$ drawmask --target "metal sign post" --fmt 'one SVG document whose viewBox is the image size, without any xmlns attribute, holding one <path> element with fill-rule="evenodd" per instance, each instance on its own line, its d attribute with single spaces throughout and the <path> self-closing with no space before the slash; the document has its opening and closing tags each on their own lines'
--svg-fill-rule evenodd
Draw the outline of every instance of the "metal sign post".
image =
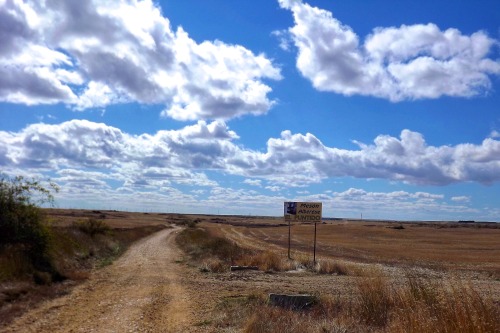
<svg viewBox="0 0 500 333">
<path fill-rule="evenodd" d="M 316 240 L 317 228 L 317 224 L 315 221 L 314 226 L 314 241 L 313 262 L 314 266 L 316 263 Z"/>
<path fill-rule="evenodd" d="M 291 250 L 291 221 L 289 218 L 288 223 L 288 227 L 289 225 L 288 232 L 288 259 L 291 259 L 290 248 Z"/>
</svg>

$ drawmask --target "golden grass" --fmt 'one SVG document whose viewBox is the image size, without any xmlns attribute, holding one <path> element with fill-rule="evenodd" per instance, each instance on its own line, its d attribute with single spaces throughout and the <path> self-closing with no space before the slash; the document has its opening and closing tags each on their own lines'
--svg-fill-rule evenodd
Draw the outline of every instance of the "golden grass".
<svg viewBox="0 0 500 333">
<path fill-rule="evenodd" d="M 334 297 L 326 295 L 319 297 L 320 301 L 311 309 L 304 311 L 295 311 L 272 306 L 261 302 L 253 303 L 243 302 L 239 308 L 237 303 L 230 308 L 225 308 L 218 312 L 218 317 L 221 322 L 230 320 L 233 326 L 236 318 L 241 319 L 239 325 L 244 332 L 349 332 L 353 331 L 366 332 L 475 332 L 480 333 L 500 331 L 500 315 L 498 306 L 490 299 L 484 296 L 470 283 L 459 280 L 437 280 L 408 270 L 403 285 L 392 286 L 389 279 L 382 270 L 372 265 L 356 266 L 329 259 L 318 260 L 317 265 L 311 269 L 310 255 L 294 251 L 292 260 L 274 251 L 246 251 L 239 248 L 236 262 L 247 265 L 258 266 L 261 270 L 279 272 L 304 267 L 321 274 L 354 275 L 355 289 L 353 295 L 338 295 Z M 224 260 L 220 254 L 225 252 L 212 250 L 207 252 L 218 253 L 217 259 L 207 259 L 204 263 L 207 271 L 216 272 L 222 271 L 221 264 Z M 203 231 L 203 235 L 200 234 L 190 240 L 202 240 L 215 246 L 228 242 L 216 236 L 217 242 L 210 241 L 211 234 L 207 231 Z M 185 232 L 196 234 L 200 232 L 192 229 Z M 229 253 L 234 256 L 234 251 Z"/>
<path fill-rule="evenodd" d="M 391 293 L 386 279 L 380 276 L 374 277 L 367 277 L 359 279 L 357 283 L 358 294 L 354 297 L 354 302 L 357 315 L 369 326 L 383 327 L 387 324 L 391 310 L 394 306 Z"/>
<path fill-rule="evenodd" d="M 296 265 L 285 256 L 273 251 L 252 251 L 241 257 L 237 262 L 239 265 L 248 266 L 257 266 L 261 270 L 268 272 L 280 272 L 292 270 L 296 268 Z"/>
<path fill-rule="evenodd" d="M 323 259 L 314 264 L 310 255 L 300 252 L 295 251 L 290 260 L 284 253 L 268 250 L 252 250 L 243 248 L 221 236 L 214 236 L 213 229 L 189 228 L 182 231 L 176 238 L 177 243 L 199 266 L 200 270 L 204 272 L 223 272 L 228 270 L 230 265 L 255 266 L 260 270 L 267 272 L 283 272 L 301 269 L 323 274 L 347 275 L 351 269 L 345 264 L 333 260 Z"/>
<path fill-rule="evenodd" d="M 315 271 L 320 274 L 344 275 L 348 275 L 350 274 L 350 270 L 348 266 L 344 263 L 338 262 L 340 261 L 326 259 L 322 259 L 317 262 L 317 263 L 315 267 Z"/>
<path fill-rule="evenodd" d="M 201 268 L 211 272 L 225 272 L 231 263 L 259 266 L 260 270 L 281 272 L 303 267 L 321 274 L 348 275 L 355 285 L 353 293 L 339 295 L 323 294 L 319 296 L 320 301 L 311 310 L 298 312 L 267 305 L 262 299 L 268 295 L 224 300 L 218 309 L 217 316 L 209 322 L 199 322 L 200 326 L 211 325 L 224 332 L 228 327 L 237 327 L 246 332 L 486 332 L 500 332 L 499 305 L 467 280 L 444 278 L 439 279 L 418 275 L 411 271 L 407 272 L 405 279 L 392 286 L 393 278 L 386 277 L 382 271 L 371 269 L 369 264 L 352 264 L 349 260 L 367 263 L 380 262 L 408 266 L 415 265 L 464 268 L 470 270 L 489 270 L 494 274 L 498 274 L 500 265 L 500 230 L 463 227 L 443 228 L 443 225 L 423 224 L 405 224 L 405 229 L 393 229 L 391 223 L 339 222 L 318 226 L 318 254 L 321 258 L 315 266 L 311 265 L 312 225 L 293 225 L 292 230 L 293 261 L 288 259 L 285 251 L 275 250 L 279 247 L 286 250 L 286 227 L 276 226 L 283 221 L 278 219 L 263 220 L 249 217 L 234 218 L 238 225 L 226 225 L 219 222 L 230 222 L 233 218 L 225 217 L 216 223 L 209 223 L 213 217 L 99 211 L 95 212 L 77 212 L 62 212 L 55 217 L 57 225 L 68 225 L 64 218 L 68 216 L 75 220 L 90 217 L 103 219 L 115 230 L 121 230 L 112 237 L 128 237 L 127 232 L 134 232 L 137 225 L 157 225 L 171 222 L 181 224 L 185 221 L 197 219 L 209 234 L 231 234 L 234 231 L 246 237 L 245 244 L 256 244 L 251 250 L 238 248 L 233 239 L 211 243 L 211 255 L 204 257 L 199 263 Z M 75 245 L 70 242 L 61 242 L 61 251 L 66 251 L 82 258 L 95 258 L 98 252 L 95 248 Z M 116 242 L 106 242 L 98 235 L 97 239 L 110 252 L 116 251 Z M 78 278 L 79 270 L 69 265 L 68 269 Z M 245 224 L 252 224 L 252 228 L 247 228 Z"/>
<path fill-rule="evenodd" d="M 217 258 L 209 258 L 202 261 L 199 268 L 201 272 L 205 272 L 220 273 L 225 272 L 229 269 L 228 268 L 227 264 L 221 260 Z"/>
<path fill-rule="evenodd" d="M 407 284 L 394 292 L 393 297 L 395 306 L 394 317 L 390 325 L 391 331 L 418 332 L 426 333 L 435 332 L 500 332 L 500 313 L 499 308 L 491 299 L 480 294 L 476 288 L 469 282 L 458 280 L 436 281 L 409 275 L 407 279 Z"/>
<path fill-rule="evenodd" d="M 379 276 L 374 278 L 364 277 L 359 280 L 357 286 L 357 295 L 352 299 L 323 296 L 313 308 L 307 311 L 295 311 L 263 304 L 256 306 L 252 313 L 243 324 L 243 331 L 250 333 L 277 332 L 369 332 L 450 333 L 454 332 L 493 333 L 500 331 L 500 313 L 498 307 L 491 300 L 480 295 L 471 284 L 450 280 L 440 283 L 425 278 L 409 281 L 400 288 L 391 288 L 386 278 Z"/>
<path fill-rule="evenodd" d="M 374 262 L 410 266 L 417 265 L 440 269 L 453 269 L 458 268 L 473 271 L 483 271 L 500 281 L 500 225 L 493 225 L 488 228 L 480 228 L 473 225 L 437 223 L 404 223 L 404 229 L 394 229 L 394 223 L 380 222 L 344 222 L 336 221 L 323 224 L 317 226 L 317 256 L 324 258 L 333 258 L 366 263 Z M 245 235 L 245 243 L 261 248 L 266 247 L 281 248 L 286 251 L 288 244 L 288 228 L 284 226 L 262 226 L 257 222 L 268 221 L 256 219 L 246 225 L 231 225 L 203 223 L 203 227 L 216 230 L 239 242 L 240 234 Z M 312 254 L 314 226 L 306 224 L 297 224 L 292 226 L 291 233 L 291 250 Z"/>
</svg>

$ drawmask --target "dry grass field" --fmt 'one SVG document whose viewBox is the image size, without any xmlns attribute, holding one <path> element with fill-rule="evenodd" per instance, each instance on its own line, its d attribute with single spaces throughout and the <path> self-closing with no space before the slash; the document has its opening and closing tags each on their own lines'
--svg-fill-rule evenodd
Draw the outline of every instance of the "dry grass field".
<svg viewBox="0 0 500 333">
<path fill-rule="evenodd" d="M 168 287 L 160 289 L 169 296 L 160 303 L 156 294 L 150 297 L 154 302 L 145 306 L 141 320 L 156 313 L 171 313 L 176 309 L 180 331 L 187 332 L 475 332 L 500 332 L 500 224 L 486 224 L 434 222 L 403 223 L 376 221 L 327 220 L 317 226 L 317 264 L 312 263 L 314 224 L 294 224 L 291 228 L 292 261 L 287 258 L 288 228 L 282 218 L 262 217 L 165 214 L 51 209 L 47 211 L 53 228 L 65 230 L 85 219 L 100 219 L 118 236 L 132 234 L 141 228 L 175 225 L 185 228 L 177 236 L 177 244 L 185 253 L 171 258 L 158 258 L 157 246 L 170 247 L 169 253 L 178 253 L 171 238 L 163 244 L 158 238 L 151 249 L 154 262 L 160 261 L 170 276 L 156 277 L 172 283 L 181 294 L 175 295 Z M 309 294 L 317 298 L 313 308 L 301 311 L 271 306 L 267 301 L 268 293 Z M 47 312 L 55 316 L 61 306 L 48 304 L 18 320 L 15 327 L 4 326 L 5 331 L 22 331 L 26 324 Z M 120 274 L 123 261 L 116 267 L 97 274 L 92 268 L 80 284 L 103 285 L 102 275 Z M 143 272 L 148 272 L 144 281 L 153 278 L 154 266 L 148 271 L 143 265 L 141 271 L 132 266 L 128 271 L 138 276 L 123 277 L 123 281 L 134 281 Z M 229 271 L 231 265 L 257 266 L 259 270 Z M 147 321 L 148 332 L 160 332 L 162 328 Z M 4 305 L 22 307 L 22 303 L 4 299 Z M 32 330 L 47 333 L 54 324 L 46 322 L 46 329 Z M 5 284 L 0 283 L 0 291 L 5 291 Z M 75 302 L 69 293 L 67 302 Z M 52 288 L 57 291 L 58 285 L 53 283 Z M 160 317 L 153 322 L 162 322 Z"/>
<path fill-rule="evenodd" d="M 317 224 L 317 256 L 350 260 L 357 262 L 372 263 L 381 263 L 393 265 L 417 265 L 445 269 L 461 269 L 474 271 L 489 272 L 500 280 L 500 224 L 464 224 L 447 222 L 437 223 L 405 223 L 358 221 L 330 221 L 325 224 Z M 248 243 L 271 244 L 284 248 L 288 247 L 288 226 L 271 226 L 284 223 L 281 219 L 257 219 L 252 221 L 246 219 L 247 226 L 236 223 L 228 224 L 209 225 L 211 229 L 221 229 L 230 238 Z M 310 224 L 294 224 L 291 229 L 291 248 L 308 254 L 313 252 L 314 226 Z M 242 222 L 235 218 L 226 218 L 227 221 Z"/>
<path fill-rule="evenodd" d="M 210 283 L 204 284 L 204 289 L 220 296 L 219 304 L 231 303 L 233 307 L 225 312 L 227 321 L 230 311 L 242 312 L 240 317 L 245 317 L 248 298 L 275 293 L 317 295 L 319 305 L 309 312 L 288 311 L 259 303 L 242 325 L 245 332 L 482 332 L 495 332 L 499 331 L 500 289 L 500 225 L 444 222 L 427 222 L 401 223 L 378 221 L 329 221 L 317 225 L 317 265 L 312 265 L 314 224 L 294 224 L 291 228 L 292 261 L 287 259 L 288 227 L 281 218 L 260 218 L 229 216 L 195 216 L 202 221 L 198 226 L 210 234 L 257 252 L 240 254 L 232 250 L 231 264 L 256 265 L 263 273 L 230 273 L 221 268 L 220 261 L 210 259 L 201 264 L 202 270 L 219 274 L 210 275 Z M 235 306 L 231 297 L 238 297 L 244 305 Z"/>
<path fill-rule="evenodd" d="M 128 229 L 146 226 L 153 226 L 165 224 L 167 220 L 171 222 L 171 218 L 167 219 L 168 214 L 127 212 L 103 210 L 104 211 L 96 210 L 66 209 L 52 209 L 54 208 L 44 210 L 48 216 L 51 224 L 60 227 L 66 227 L 76 222 L 86 219 L 91 218 L 105 221 L 108 226 L 113 229 Z"/>
</svg>

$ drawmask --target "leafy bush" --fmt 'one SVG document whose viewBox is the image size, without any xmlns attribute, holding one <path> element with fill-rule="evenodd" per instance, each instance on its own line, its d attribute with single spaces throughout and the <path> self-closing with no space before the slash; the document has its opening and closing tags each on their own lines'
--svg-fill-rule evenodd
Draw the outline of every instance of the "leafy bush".
<svg viewBox="0 0 500 333">
<path fill-rule="evenodd" d="M 5 248 L 9 246 L 22 247 L 28 255 L 34 268 L 41 271 L 53 271 L 48 254 L 48 250 L 50 242 L 50 231 L 44 222 L 44 216 L 38 206 L 46 203 L 53 204 L 53 199 L 52 191 L 58 191 L 57 185 L 50 183 L 49 185 L 50 189 L 45 188 L 40 182 L 34 179 L 28 180 L 21 176 L 10 178 L 3 176 L 0 180 L 0 248 Z"/>
</svg>

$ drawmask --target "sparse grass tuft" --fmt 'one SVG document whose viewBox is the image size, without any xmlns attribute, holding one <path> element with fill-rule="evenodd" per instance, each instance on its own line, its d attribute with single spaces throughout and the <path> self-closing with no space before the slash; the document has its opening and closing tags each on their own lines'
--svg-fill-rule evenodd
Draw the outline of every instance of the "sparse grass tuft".
<svg viewBox="0 0 500 333">
<path fill-rule="evenodd" d="M 303 252 L 297 252 L 292 254 L 292 257 L 295 263 L 297 268 L 306 269 L 312 271 L 314 270 L 314 264 L 311 255 Z"/>
</svg>

